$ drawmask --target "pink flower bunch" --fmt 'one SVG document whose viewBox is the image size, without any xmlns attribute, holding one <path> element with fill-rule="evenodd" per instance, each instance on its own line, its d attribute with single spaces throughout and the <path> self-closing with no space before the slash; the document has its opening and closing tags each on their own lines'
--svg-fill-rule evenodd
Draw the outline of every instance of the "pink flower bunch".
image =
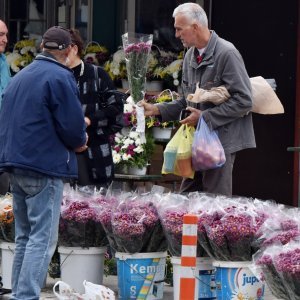
<svg viewBox="0 0 300 300">
<path fill-rule="evenodd" d="M 131 55 L 134 53 L 139 54 L 144 53 L 148 55 L 151 50 L 151 45 L 149 43 L 141 42 L 140 43 L 132 44 L 128 45 L 124 50 L 126 55 L 130 54 Z"/>
<path fill-rule="evenodd" d="M 112 232 L 119 249 L 121 249 L 126 252 L 132 253 L 139 252 L 149 252 L 149 246 L 154 251 L 159 248 L 159 243 L 156 244 L 153 233 L 158 227 L 160 229 L 155 233 L 162 238 L 163 234 L 156 208 L 153 203 L 142 199 L 137 200 L 130 200 L 120 204 L 116 211 L 112 215 Z"/>
<path fill-rule="evenodd" d="M 283 245 L 287 244 L 289 242 L 294 239 L 298 237 L 300 237 L 300 231 L 297 229 L 291 229 L 289 230 L 280 232 L 276 232 L 274 233 L 269 237 L 264 240 L 262 244 L 262 247 L 266 247 L 275 244 L 280 243 Z"/>
<path fill-rule="evenodd" d="M 66 220 L 79 222 L 81 223 L 85 223 L 90 220 L 95 220 L 96 218 L 96 213 L 95 209 L 91 208 L 87 201 L 76 201 L 76 200 L 71 202 L 69 206 L 68 206 L 62 211 L 61 216 L 62 218 Z"/>
<path fill-rule="evenodd" d="M 288 292 L 287 291 L 282 281 L 282 280 L 277 272 L 273 263 L 272 255 L 268 254 L 265 254 L 255 261 L 255 264 L 260 267 L 262 271 L 261 278 L 263 280 L 267 283 L 270 290 L 272 294 L 281 299 L 288 300 L 289 300 Z"/>
</svg>

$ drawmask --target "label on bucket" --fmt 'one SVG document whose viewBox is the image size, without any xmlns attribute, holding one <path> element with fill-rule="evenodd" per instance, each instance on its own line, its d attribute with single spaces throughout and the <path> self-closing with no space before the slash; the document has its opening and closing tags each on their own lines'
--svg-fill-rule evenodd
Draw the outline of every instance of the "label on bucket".
<svg viewBox="0 0 300 300">
<path fill-rule="evenodd" d="M 217 299 L 224 300 L 241 300 L 239 299 L 248 300 L 262 300 L 264 293 L 264 284 L 260 281 L 254 275 L 248 267 L 240 268 L 234 268 L 216 267 L 216 283 Z"/>
<path fill-rule="evenodd" d="M 215 275 L 215 270 L 199 270 L 198 278 L 198 300 L 216 299 L 216 294 Z"/>
<path fill-rule="evenodd" d="M 117 259 L 118 281 L 119 295 L 119 299 L 125 300 L 126 299 L 163 299 L 163 289 L 165 272 L 166 260 L 165 258 L 135 258 L 123 260 Z"/>
</svg>

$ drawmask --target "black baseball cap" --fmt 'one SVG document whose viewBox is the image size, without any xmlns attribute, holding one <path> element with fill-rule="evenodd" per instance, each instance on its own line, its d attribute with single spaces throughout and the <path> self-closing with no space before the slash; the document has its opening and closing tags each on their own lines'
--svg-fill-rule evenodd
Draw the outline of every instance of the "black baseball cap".
<svg viewBox="0 0 300 300">
<path fill-rule="evenodd" d="M 62 50 L 66 48 L 70 45 L 72 44 L 71 36 L 68 30 L 60 26 L 54 26 L 50 28 L 44 33 L 42 40 L 43 47 L 47 49 L 53 49 Z"/>
</svg>

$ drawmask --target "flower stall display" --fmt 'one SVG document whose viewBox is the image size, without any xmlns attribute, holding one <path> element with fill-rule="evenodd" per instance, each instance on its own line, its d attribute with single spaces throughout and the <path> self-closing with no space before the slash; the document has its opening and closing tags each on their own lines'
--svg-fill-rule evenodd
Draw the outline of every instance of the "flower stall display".
<svg viewBox="0 0 300 300">
<path fill-rule="evenodd" d="M 3 240 L 7 242 L 14 242 L 15 238 L 14 218 L 13 211 L 13 205 L 12 196 L 11 194 L 7 194 L 5 195 L 0 197 L 0 240 Z"/>
<path fill-rule="evenodd" d="M 37 54 L 36 40 L 32 39 L 30 40 L 22 40 L 16 43 L 14 47 L 13 52 L 8 52 L 6 55 L 7 61 L 13 74 L 15 74 L 28 65 L 32 62 Z"/>
<path fill-rule="evenodd" d="M 127 135 L 120 133 L 116 133 L 113 138 L 112 147 L 113 161 L 116 167 L 124 166 L 129 167 L 136 167 L 141 169 L 147 166 L 152 155 L 154 150 L 154 141 L 151 135 L 149 134 L 146 135 L 146 143 L 142 143 L 141 134 L 133 129 Z"/>
<path fill-rule="evenodd" d="M 109 53 L 108 49 L 104 46 L 102 46 L 97 42 L 93 41 L 88 43 L 84 51 L 83 58 L 83 59 L 85 62 L 97 65 L 102 66 L 109 60 Z"/>
<path fill-rule="evenodd" d="M 108 243 L 105 232 L 99 219 L 98 211 L 102 209 L 107 203 L 108 199 L 101 195 L 95 195 L 85 194 L 73 189 L 68 189 L 65 193 L 61 209 L 61 213 L 59 227 L 59 238 L 58 245 L 66 247 L 83 247 L 81 248 L 107 246 Z"/>
</svg>

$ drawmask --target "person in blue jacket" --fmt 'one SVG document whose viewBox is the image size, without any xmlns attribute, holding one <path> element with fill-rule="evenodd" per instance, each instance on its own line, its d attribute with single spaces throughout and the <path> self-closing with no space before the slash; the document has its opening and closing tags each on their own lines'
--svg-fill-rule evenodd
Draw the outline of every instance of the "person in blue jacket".
<svg viewBox="0 0 300 300">
<path fill-rule="evenodd" d="M 13 209 L 15 220 L 15 241 L 16 245 L 12 273 L 12 300 L 38 300 L 41 288 L 45 281 L 49 264 L 55 249 L 58 237 L 58 228 L 64 180 L 77 177 L 77 164 L 75 152 L 85 151 L 87 141 L 86 128 L 79 98 L 79 94 L 72 71 L 67 67 L 71 44 L 71 38 L 69 32 L 62 27 L 54 26 L 47 30 L 43 36 L 41 47 L 43 51 L 31 64 L 23 69 L 13 77 L 4 92 L 0 117 L 0 168 L 6 171 L 10 174 L 11 187 L 13 196 Z"/>
</svg>

